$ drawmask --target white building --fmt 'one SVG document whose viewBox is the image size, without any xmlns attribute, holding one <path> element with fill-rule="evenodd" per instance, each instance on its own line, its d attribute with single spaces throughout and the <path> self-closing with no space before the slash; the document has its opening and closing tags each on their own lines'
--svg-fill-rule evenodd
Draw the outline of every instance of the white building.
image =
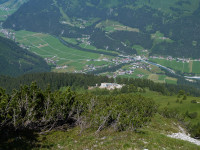
<svg viewBox="0 0 200 150">
<path fill-rule="evenodd" d="M 121 89 L 122 87 L 122 85 L 114 83 L 101 83 L 101 86 L 99 88 L 103 89 L 104 88 L 109 90 L 116 89 Z"/>
</svg>

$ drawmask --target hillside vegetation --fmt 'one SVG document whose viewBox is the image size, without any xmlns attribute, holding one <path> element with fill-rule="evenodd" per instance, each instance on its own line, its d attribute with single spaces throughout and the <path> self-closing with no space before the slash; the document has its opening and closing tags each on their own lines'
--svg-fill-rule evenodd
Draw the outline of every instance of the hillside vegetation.
<svg viewBox="0 0 200 150">
<path fill-rule="evenodd" d="M 0 88 L 0 136 L 2 140 L 0 142 L 0 147 L 4 149 L 84 149 L 88 148 L 99 149 L 160 149 L 164 148 L 169 149 L 199 149 L 199 146 L 193 144 L 188 142 L 173 139 L 169 137 L 172 133 L 183 132 L 181 127 L 185 127 L 192 136 L 198 138 L 200 134 L 199 130 L 200 126 L 199 113 L 199 98 L 190 96 L 182 90 L 176 92 L 171 96 L 166 95 L 161 89 L 165 89 L 166 85 L 160 84 L 156 84 L 147 80 L 142 82 L 138 80 L 134 81 L 135 85 L 130 79 L 130 84 L 125 85 L 122 89 L 109 90 L 96 88 L 90 90 L 78 88 L 74 91 L 69 87 L 60 87 L 58 82 L 62 81 L 58 74 L 55 74 L 54 83 L 57 82 L 58 87 L 51 91 L 51 86 L 47 84 L 52 82 L 52 74 L 45 76 L 40 76 L 46 82 L 46 86 L 43 90 L 34 82 L 29 85 L 22 85 L 16 90 L 14 90 L 8 95 L 4 89 Z M 68 74 L 67 80 L 73 85 L 80 83 L 78 86 L 84 85 L 84 81 L 88 79 L 94 79 L 88 84 L 92 85 L 97 81 L 105 82 L 109 80 L 104 77 L 88 75 L 80 75 L 71 76 Z M 26 83 L 28 78 L 30 82 L 35 80 L 30 78 L 36 75 L 31 75 L 23 79 Z M 9 80 L 4 77 L 5 82 Z"/>
<path fill-rule="evenodd" d="M 42 58 L 26 50 L 21 48 L 14 42 L 8 39 L 1 37 L 0 38 L 0 74 L 2 75 L 6 75 L 15 76 L 20 75 L 25 73 L 38 72 L 49 72 L 50 70 L 50 68 Z"/>
<path fill-rule="evenodd" d="M 15 9 L 16 10 L 24 3 L 28 1 L 29 0 L 1 0 L 0 5 L 5 7 L 9 7 L 11 9 Z"/>
</svg>

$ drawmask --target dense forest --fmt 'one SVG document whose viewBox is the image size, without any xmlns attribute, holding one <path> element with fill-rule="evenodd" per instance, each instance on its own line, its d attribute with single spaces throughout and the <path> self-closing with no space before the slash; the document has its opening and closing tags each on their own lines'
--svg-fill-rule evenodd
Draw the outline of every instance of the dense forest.
<svg viewBox="0 0 200 150">
<path fill-rule="evenodd" d="M 37 82 L 39 87 L 42 89 L 46 89 L 49 84 L 52 91 L 59 90 L 60 88 L 70 86 L 74 91 L 82 89 L 88 89 L 89 86 L 94 86 L 99 85 L 102 83 L 113 83 L 115 82 L 121 84 L 130 85 L 134 85 L 135 87 L 139 87 L 143 89 L 147 88 L 153 91 L 159 92 L 165 95 L 171 95 L 176 94 L 181 90 L 187 91 L 185 92 L 194 96 L 200 96 L 200 90 L 196 88 L 194 84 L 190 84 L 183 80 L 180 80 L 179 85 L 175 85 L 167 84 L 156 83 L 150 80 L 146 79 L 142 79 L 124 78 L 117 77 L 116 79 L 112 78 L 109 78 L 105 76 L 98 76 L 90 74 L 89 75 L 85 74 L 62 73 L 34 73 L 32 74 L 28 74 L 17 77 L 13 78 L 15 77 L 0 76 L 0 87 L 2 87 L 6 89 L 7 93 L 11 93 L 13 89 L 18 89 L 22 86 L 31 84 L 33 82 Z M 199 87 L 199 83 L 195 83 L 198 85 Z"/>
<path fill-rule="evenodd" d="M 199 52 L 200 44 L 199 34 L 200 30 L 199 25 L 200 6 L 196 9 L 193 8 L 195 2 L 184 1 L 179 1 L 174 4 L 174 2 L 168 2 L 172 6 L 165 10 L 169 13 L 164 13 L 162 9 L 155 9 L 154 3 L 150 1 L 144 1 L 141 6 L 137 0 L 131 0 L 121 1 L 117 0 L 113 2 L 104 0 L 102 1 L 97 0 L 93 1 L 89 0 L 85 1 L 66 1 L 62 0 L 58 1 L 49 0 L 47 1 L 31 0 L 26 3 L 5 21 L 3 25 L 4 28 L 11 28 L 17 30 L 27 30 L 37 32 L 43 32 L 58 36 L 60 35 L 68 37 L 81 37 L 82 34 L 90 35 L 92 44 L 98 48 L 103 48 L 107 47 L 111 50 L 116 50 L 122 53 L 136 53 L 132 46 L 138 44 L 150 50 L 152 55 L 154 54 L 169 55 L 176 57 L 185 57 L 198 58 L 200 57 Z M 96 28 L 96 24 L 105 20 L 111 20 L 116 21 L 126 26 L 139 29 L 140 33 L 117 32 L 110 35 Z M 169 43 L 163 42 L 152 45 L 151 35 L 157 31 L 160 31 L 166 37 L 174 41 Z M 81 19 L 87 21 L 93 19 L 97 20 L 84 28 L 76 27 L 74 23 Z M 128 44 L 125 47 L 123 43 L 125 39 Z M 191 7 L 190 11 L 184 11 Z M 60 23 L 63 21 L 68 23 L 66 24 Z M 119 34 L 124 36 L 118 36 Z"/>
<path fill-rule="evenodd" d="M 29 51 L 19 47 L 15 42 L 5 38 L 1 37 L 0 38 L 0 74 L 3 75 L 17 76 L 20 75 L 27 73 L 40 72 L 49 72 L 50 70 L 50 66 L 48 66 L 46 62 L 40 57 L 30 52 Z"/>
</svg>

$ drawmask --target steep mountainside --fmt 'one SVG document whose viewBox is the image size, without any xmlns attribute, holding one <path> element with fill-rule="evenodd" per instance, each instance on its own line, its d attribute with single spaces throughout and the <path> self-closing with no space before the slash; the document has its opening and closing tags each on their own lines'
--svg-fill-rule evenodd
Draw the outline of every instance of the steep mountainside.
<svg viewBox="0 0 200 150">
<path fill-rule="evenodd" d="M 130 54 L 136 53 L 133 45 L 140 45 L 149 51 L 151 55 L 155 54 L 170 55 L 176 57 L 185 57 L 200 58 L 200 38 L 199 36 L 200 32 L 199 19 L 200 13 L 199 0 L 195 0 L 191 1 L 187 0 L 171 0 L 167 1 L 163 0 L 87 0 L 47 0 L 43 1 L 37 0 L 30 0 L 29 2 L 24 4 L 16 13 L 9 17 L 3 25 L 4 28 L 11 28 L 17 30 L 21 30 L 23 29 L 38 32 L 44 32 L 59 36 L 60 35 L 67 37 L 80 37 L 85 34 L 90 35 L 91 44 L 98 48 L 106 49 L 107 48 L 114 51 L 124 52 Z M 106 29 L 107 25 L 102 23 L 109 20 L 110 22 L 114 21 L 126 27 L 125 29 L 119 29 L 113 33 Z M 156 43 L 151 35 L 158 31 L 162 33 L 161 42 Z M 129 30 L 129 28 L 135 29 L 137 30 Z"/>
<path fill-rule="evenodd" d="M 36 55 L 26 50 L 21 48 L 14 43 L 13 41 L 0 37 L 0 74 L 3 75 L 7 75 L 14 76 L 26 73 L 35 72 L 46 72 L 50 71 L 50 68 L 43 59 Z"/>
</svg>

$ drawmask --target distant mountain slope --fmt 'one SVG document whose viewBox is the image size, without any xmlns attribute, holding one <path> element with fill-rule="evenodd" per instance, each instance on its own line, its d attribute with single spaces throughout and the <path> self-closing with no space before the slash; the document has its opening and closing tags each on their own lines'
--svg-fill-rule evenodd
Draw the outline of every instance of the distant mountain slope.
<svg viewBox="0 0 200 150">
<path fill-rule="evenodd" d="M 80 37 L 84 34 L 90 35 L 92 37 L 91 42 L 94 46 L 104 49 L 107 47 L 112 50 L 128 53 L 136 53 L 132 46 L 140 44 L 143 47 L 150 50 L 151 54 L 155 54 L 170 55 L 176 57 L 185 57 L 200 58 L 200 28 L 199 24 L 200 8 L 199 6 L 200 0 L 195 0 L 191 1 L 187 0 L 125 0 L 67 0 L 47 0 L 43 1 L 39 0 L 31 0 L 26 3 L 15 13 L 7 19 L 3 26 L 5 28 L 11 28 L 17 30 L 21 30 L 23 29 L 38 32 L 43 32 L 53 34 L 58 36 L 61 35 L 67 37 Z M 118 22 L 128 27 L 136 28 L 140 31 L 136 35 L 134 31 L 130 31 L 131 35 L 120 31 L 117 33 L 110 35 L 110 32 L 106 32 L 101 28 L 97 30 L 97 24 L 106 20 L 110 20 Z M 164 38 L 169 38 L 174 42 L 168 43 L 164 41 L 159 43 L 153 43 L 152 37 L 150 36 L 158 31 L 164 34 Z M 126 36 L 121 37 L 121 33 Z"/>
<path fill-rule="evenodd" d="M 29 1 L 27 0 L 1 0 L 0 3 L 0 5 L 3 4 L 3 6 L 9 7 L 11 9 L 16 9 L 20 7 L 23 3 Z"/>
<path fill-rule="evenodd" d="M 1 4 L 2 4 L 8 1 L 9 0 L 1 0 L 0 3 Z"/>
<path fill-rule="evenodd" d="M 43 59 L 36 55 L 26 50 L 21 48 L 14 43 L 13 41 L 0 37 L 0 74 L 2 75 L 6 75 L 15 76 L 20 75 L 25 73 L 36 72 L 49 72 L 50 70 L 50 68 Z"/>
</svg>

